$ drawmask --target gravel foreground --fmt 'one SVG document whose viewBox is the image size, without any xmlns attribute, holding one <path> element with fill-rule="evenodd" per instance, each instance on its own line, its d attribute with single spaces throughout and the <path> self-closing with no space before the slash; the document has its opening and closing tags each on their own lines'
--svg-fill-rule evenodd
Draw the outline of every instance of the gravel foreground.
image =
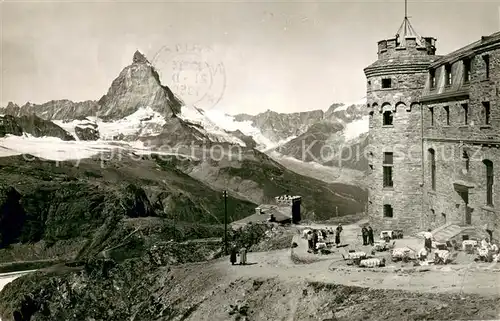
<svg viewBox="0 0 500 321">
<path fill-rule="evenodd" d="M 381 288 L 382 284 L 369 288 L 365 285 L 383 283 L 364 274 L 347 274 L 340 276 L 349 279 L 341 284 L 333 284 L 322 263 L 294 266 L 282 261 L 286 251 L 263 253 L 251 253 L 249 262 L 261 261 L 247 266 L 231 266 L 224 258 L 217 261 L 150 268 L 151 262 L 128 262 L 119 265 L 103 260 L 97 261 L 81 270 L 53 271 L 44 274 L 39 272 L 15 280 L 6 286 L 0 297 L 0 306 L 2 321 L 10 321 L 15 308 L 30 306 L 33 311 L 31 321 L 66 320 L 150 321 L 155 320 L 263 320 L 267 321 L 284 320 L 395 320 L 494 320 L 500 318 L 500 299 L 498 295 L 472 293 L 468 290 L 443 293 L 445 289 L 437 286 L 431 293 L 418 288 L 419 279 L 414 280 L 414 287 L 399 291 L 397 282 L 392 284 L 392 289 Z M 360 286 L 346 284 L 355 282 L 357 278 Z M 428 274 L 427 278 L 432 278 L 436 275 Z"/>
</svg>

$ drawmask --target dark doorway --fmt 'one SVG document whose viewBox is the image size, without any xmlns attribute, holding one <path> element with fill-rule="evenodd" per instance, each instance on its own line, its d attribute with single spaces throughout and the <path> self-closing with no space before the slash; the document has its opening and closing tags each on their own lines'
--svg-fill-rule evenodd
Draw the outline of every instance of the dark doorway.
<svg viewBox="0 0 500 321">
<path fill-rule="evenodd" d="M 468 190 L 464 190 L 466 191 L 460 191 L 459 193 L 464 203 L 464 223 L 467 225 L 471 225 L 472 223 L 472 218 L 471 216 L 472 212 L 468 205 L 469 201 L 469 194 Z"/>
</svg>

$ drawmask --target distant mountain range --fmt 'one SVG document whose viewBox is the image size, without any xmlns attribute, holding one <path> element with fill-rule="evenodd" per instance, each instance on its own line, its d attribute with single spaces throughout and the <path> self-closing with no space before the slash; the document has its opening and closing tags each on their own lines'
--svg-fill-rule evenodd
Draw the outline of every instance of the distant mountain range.
<svg viewBox="0 0 500 321">
<path fill-rule="evenodd" d="M 153 216 L 191 222 L 220 223 L 223 215 L 221 190 L 227 190 L 232 197 L 231 218 L 238 219 L 250 215 L 258 204 L 270 202 L 277 196 L 283 194 L 302 195 L 304 218 L 329 219 L 337 210 L 340 215 L 358 213 L 364 210 L 367 195 L 364 189 L 341 181 L 320 179 L 316 174 L 309 175 L 306 169 L 329 164 L 298 157 L 299 142 L 316 137 L 322 145 L 333 142 L 358 143 L 364 132 L 363 127 L 353 134 L 350 125 L 363 120 L 360 106 L 333 105 L 325 112 L 320 110 L 301 113 L 283 114 L 268 112 L 254 116 L 244 115 L 229 116 L 215 110 L 206 111 L 186 104 L 161 82 L 155 69 L 140 52 L 135 52 L 131 65 L 125 67 L 102 98 L 96 101 L 74 102 L 67 100 L 55 100 L 39 105 L 28 103 L 22 106 L 10 103 L 0 111 L 0 177 L 5 186 L 0 199 L 0 209 L 15 208 L 16 212 L 0 212 L 0 223 L 23 217 L 16 233 L 0 231 L 0 235 L 10 235 L 7 243 L 22 239 L 31 242 L 48 238 L 53 242 L 82 237 L 92 244 L 96 241 L 94 232 L 113 226 L 105 218 L 112 212 L 122 213 L 111 216 L 118 221 L 131 217 Z M 60 227 L 76 225 L 70 222 L 79 222 L 83 234 L 62 233 Z M 98 206 L 98 200 L 112 202 L 107 206 Z M 284 159 L 295 159 L 297 164 L 290 166 Z"/>
</svg>

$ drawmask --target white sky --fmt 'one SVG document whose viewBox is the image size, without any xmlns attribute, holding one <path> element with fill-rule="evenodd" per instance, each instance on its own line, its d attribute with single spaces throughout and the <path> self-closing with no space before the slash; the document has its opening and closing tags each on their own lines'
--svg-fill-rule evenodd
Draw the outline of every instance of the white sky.
<svg viewBox="0 0 500 321">
<path fill-rule="evenodd" d="M 365 96 L 365 79 L 362 69 L 376 60 L 377 41 L 394 36 L 404 16 L 404 1 L 307 1 L 287 3 L 283 1 L 235 2 L 126 2 L 107 1 L 63 2 L 48 1 L 26 2 L 8 0 L 0 3 L 2 32 L 0 102 L 3 107 L 9 100 L 21 105 L 27 102 L 42 103 L 53 99 L 96 100 L 105 94 L 112 81 L 126 65 L 130 64 L 134 51 L 139 48 L 151 60 L 162 47 L 173 48 L 177 45 L 212 48 L 207 60 L 214 66 L 220 63 L 224 65 L 225 79 L 214 77 L 211 88 L 201 86 L 200 91 L 222 97 L 216 107 L 230 113 L 246 112 L 252 114 L 269 109 L 282 112 L 324 109 L 334 102 L 356 101 Z M 499 30 L 499 1 L 441 1 L 409 1 L 409 12 L 413 26 L 423 36 L 437 37 L 438 54 L 444 54 Z M 172 57 L 164 54 L 160 58 L 162 81 L 176 91 L 172 82 Z M 194 102 L 191 97 L 183 95 L 188 102 Z M 188 76 L 191 85 L 193 75 Z"/>
</svg>

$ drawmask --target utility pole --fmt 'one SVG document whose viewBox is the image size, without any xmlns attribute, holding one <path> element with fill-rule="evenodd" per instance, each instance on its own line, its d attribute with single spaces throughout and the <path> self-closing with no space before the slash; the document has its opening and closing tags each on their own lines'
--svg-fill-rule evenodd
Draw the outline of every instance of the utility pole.
<svg viewBox="0 0 500 321">
<path fill-rule="evenodd" d="M 224 219 L 224 252 L 226 256 L 228 253 L 227 234 L 227 191 L 225 190 L 223 191 L 224 203 L 224 212 L 225 210 Z"/>
<path fill-rule="evenodd" d="M 335 206 L 336 212 L 336 217 L 338 217 L 338 206 Z"/>
</svg>

